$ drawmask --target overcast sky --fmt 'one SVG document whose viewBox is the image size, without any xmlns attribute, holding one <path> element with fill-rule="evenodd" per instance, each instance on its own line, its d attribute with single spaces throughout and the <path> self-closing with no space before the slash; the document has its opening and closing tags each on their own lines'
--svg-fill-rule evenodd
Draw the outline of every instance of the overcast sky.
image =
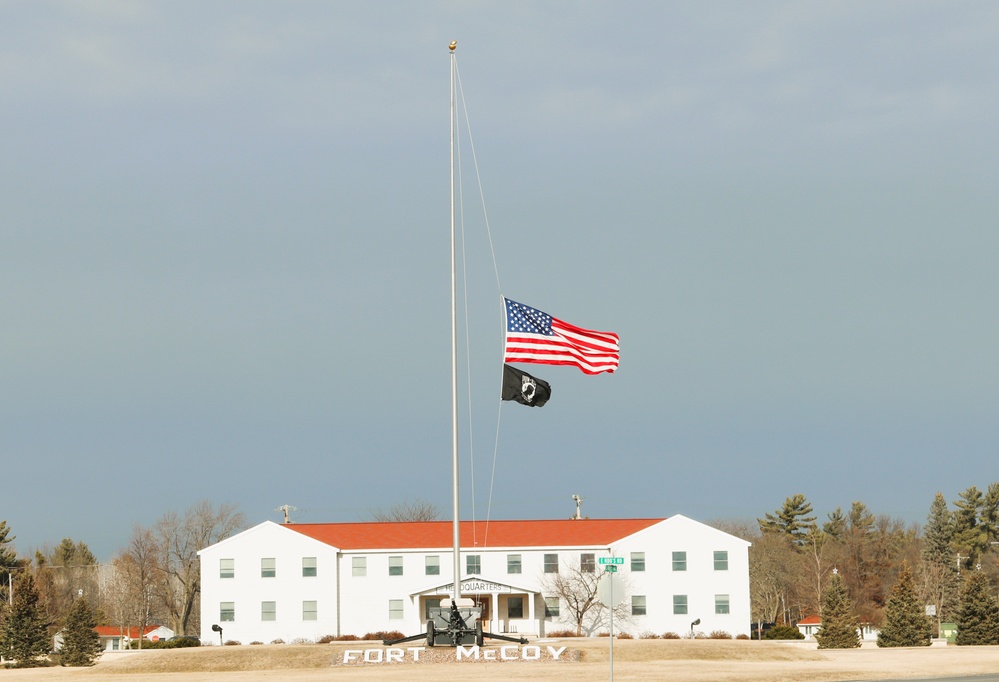
<svg viewBox="0 0 999 682">
<path fill-rule="evenodd" d="M 964 488 L 993 483 L 999 434 L 999 228 L 999 6 L 990 2 L 522 2 L 0 1 L 0 510 L 23 552 L 72 536 L 105 560 L 125 544 L 132 528 L 205 498 L 238 504 L 251 523 L 281 518 L 275 508 L 290 503 L 301 522 L 361 521 L 403 499 L 432 501 L 451 517 L 448 219 L 448 41 L 455 40 L 496 258 L 469 255 L 473 401 L 474 468 L 463 444 L 463 518 L 498 518 L 566 518 L 578 493 L 587 516 L 754 519 L 803 492 L 820 517 L 860 499 L 877 513 L 922 523 L 937 490 L 952 502 Z M 569 367 L 521 366 L 552 384 L 553 399 L 541 410 L 499 401 L 500 293 L 578 325 L 621 334 L 621 369 L 594 378 Z M 469 232 L 469 254 L 487 245 Z"/>
</svg>

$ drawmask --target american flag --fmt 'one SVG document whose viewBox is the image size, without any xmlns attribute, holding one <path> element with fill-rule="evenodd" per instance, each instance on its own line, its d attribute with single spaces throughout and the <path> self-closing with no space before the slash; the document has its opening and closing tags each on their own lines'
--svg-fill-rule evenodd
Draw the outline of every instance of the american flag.
<svg viewBox="0 0 999 682">
<path fill-rule="evenodd" d="M 583 329 L 559 320 L 546 313 L 509 299 L 505 299 L 507 324 L 504 361 L 508 363 L 531 363 L 575 366 L 585 373 L 592 374 L 615 371 L 619 363 L 619 338 L 617 334 Z"/>
</svg>

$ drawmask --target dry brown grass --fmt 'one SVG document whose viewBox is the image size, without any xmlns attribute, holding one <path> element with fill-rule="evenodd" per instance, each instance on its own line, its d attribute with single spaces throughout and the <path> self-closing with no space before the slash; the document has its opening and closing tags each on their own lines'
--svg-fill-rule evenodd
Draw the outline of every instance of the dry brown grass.
<svg viewBox="0 0 999 682">
<path fill-rule="evenodd" d="M 283 670 L 328 669 L 332 663 L 335 645 L 270 645 L 248 646 L 218 646 L 178 649 L 152 650 L 141 654 L 107 658 L 97 670 L 107 674 L 133 674 Z"/>
<path fill-rule="evenodd" d="M 96 667 L 88 669 L 55 668 L 1 671 L 0 677 L 18 682 L 42 680 L 112 680 L 116 682 L 278 682 L 327 682 L 332 676 L 343 682 L 437 682 L 445 678 L 469 679 L 469 672 L 460 666 L 475 665 L 474 679 L 488 681 L 531 680 L 587 682 L 607 679 L 609 666 L 609 639 L 570 639 L 554 642 L 538 639 L 531 644 L 567 646 L 566 656 L 558 662 L 537 661 L 353 665 L 332 667 L 335 659 L 346 649 L 379 648 L 374 642 L 335 643 L 324 645 L 265 645 L 146 651 L 105 656 Z M 614 678 L 621 682 L 672 679 L 688 682 L 820 682 L 835 680 L 871 680 L 939 675 L 980 675 L 999 672 L 999 647 L 931 647 L 915 649 L 864 649 L 818 651 L 811 647 L 784 643 L 725 640 L 619 640 L 614 642 Z M 580 662 L 564 662 L 567 657 Z"/>
<path fill-rule="evenodd" d="M 345 649 L 380 648 L 379 644 L 372 642 L 338 642 L 325 645 L 279 645 L 211 647 L 151 651 L 106 659 L 98 669 L 104 674 L 135 674 L 325 669 L 330 667 L 337 653 Z M 668 661 L 795 661 L 822 660 L 822 655 L 815 651 L 768 642 L 695 640 L 617 640 L 614 644 L 614 658 L 617 663 Z M 558 644 L 580 652 L 580 661 L 588 663 L 609 662 L 610 648 L 608 639 L 573 639 L 559 640 Z"/>
</svg>

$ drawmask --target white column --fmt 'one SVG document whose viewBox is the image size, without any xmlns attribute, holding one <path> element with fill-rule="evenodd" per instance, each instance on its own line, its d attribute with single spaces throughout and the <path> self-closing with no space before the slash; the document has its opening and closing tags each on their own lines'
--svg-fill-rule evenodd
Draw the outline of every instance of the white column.
<svg viewBox="0 0 999 682">
<path fill-rule="evenodd" d="M 540 625 L 536 620 L 536 613 L 535 604 L 536 594 L 527 594 L 526 598 L 528 602 L 528 622 L 534 625 L 538 628 L 534 633 L 540 633 Z"/>
<path fill-rule="evenodd" d="M 500 633 L 499 618 L 499 605 L 498 593 L 491 593 L 492 613 L 492 619 L 491 632 Z"/>
</svg>

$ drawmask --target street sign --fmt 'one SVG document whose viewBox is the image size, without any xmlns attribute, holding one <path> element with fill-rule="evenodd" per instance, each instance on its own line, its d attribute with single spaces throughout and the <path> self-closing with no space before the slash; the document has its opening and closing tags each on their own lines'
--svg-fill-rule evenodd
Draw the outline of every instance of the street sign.
<svg viewBox="0 0 999 682">
<path fill-rule="evenodd" d="M 624 565 L 624 557 L 599 557 L 599 564 L 604 565 L 608 564 L 617 565 Z"/>
<path fill-rule="evenodd" d="M 605 566 L 605 571 L 608 572 L 612 573 L 617 571 L 617 566 L 612 565 L 609 565 Z"/>
<path fill-rule="evenodd" d="M 606 606 L 613 608 L 620 604 L 626 598 L 626 589 L 623 578 L 615 573 L 604 575 L 598 584 L 597 599 Z"/>
</svg>

